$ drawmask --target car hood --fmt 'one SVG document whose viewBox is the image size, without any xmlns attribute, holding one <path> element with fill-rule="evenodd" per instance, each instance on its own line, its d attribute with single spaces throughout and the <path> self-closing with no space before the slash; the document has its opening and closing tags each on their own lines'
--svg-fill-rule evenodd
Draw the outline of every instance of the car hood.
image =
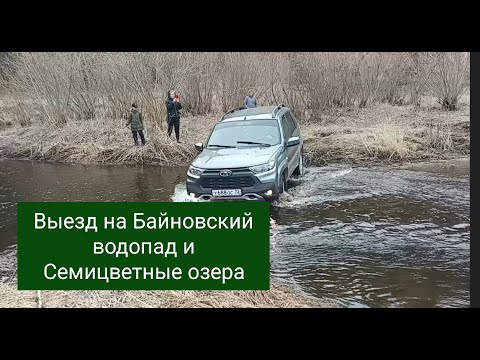
<svg viewBox="0 0 480 360">
<path fill-rule="evenodd" d="M 264 147 L 232 148 L 226 148 L 204 149 L 196 158 L 192 163 L 192 166 L 204 169 L 240 168 L 253 166 L 267 163 L 275 152 L 279 149 L 281 145 L 274 145 L 276 146 Z"/>
</svg>

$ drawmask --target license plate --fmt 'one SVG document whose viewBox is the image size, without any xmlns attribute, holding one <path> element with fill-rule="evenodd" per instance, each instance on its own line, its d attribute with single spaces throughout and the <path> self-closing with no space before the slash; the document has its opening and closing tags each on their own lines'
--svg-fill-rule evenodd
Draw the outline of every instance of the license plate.
<svg viewBox="0 0 480 360">
<path fill-rule="evenodd" d="M 226 189 L 224 190 L 212 190 L 212 194 L 214 197 L 233 196 L 242 196 L 241 189 Z"/>
</svg>

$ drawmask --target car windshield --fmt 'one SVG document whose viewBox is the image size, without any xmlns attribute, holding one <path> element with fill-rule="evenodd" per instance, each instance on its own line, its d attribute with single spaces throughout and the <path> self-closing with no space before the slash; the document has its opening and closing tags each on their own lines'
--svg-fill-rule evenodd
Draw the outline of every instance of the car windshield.
<svg viewBox="0 0 480 360">
<path fill-rule="evenodd" d="M 216 125 L 209 139 L 207 146 L 212 147 L 238 147 L 265 146 L 276 145 L 280 143 L 280 133 L 278 127 L 278 122 L 274 119 L 270 119 L 266 120 L 243 120 L 228 122 L 221 122 Z"/>
</svg>

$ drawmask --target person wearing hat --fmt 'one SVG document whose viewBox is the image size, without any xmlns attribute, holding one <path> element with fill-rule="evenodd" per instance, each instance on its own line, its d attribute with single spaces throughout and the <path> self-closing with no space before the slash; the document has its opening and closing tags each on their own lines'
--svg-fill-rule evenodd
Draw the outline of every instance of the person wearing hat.
<svg viewBox="0 0 480 360">
<path fill-rule="evenodd" d="M 135 146 L 139 146 L 138 137 L 139 134 L 141 141 L 142 145 L 145 145 L 146 142 L 143 131 L 144 129 L 143 121 L 143 117 L 142 112 L 138 111 L 138 107 L 136 103 L 133 103 L 130 114 L 128 116 L 128 121 L 125 126 L 130 125 L 135 145 Z"/>
</svg>

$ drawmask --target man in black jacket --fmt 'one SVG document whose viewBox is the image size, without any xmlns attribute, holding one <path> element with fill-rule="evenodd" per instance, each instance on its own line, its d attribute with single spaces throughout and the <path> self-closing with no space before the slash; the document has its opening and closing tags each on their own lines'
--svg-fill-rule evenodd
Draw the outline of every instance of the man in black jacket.
<svg viewBox="0 0 480 360">
<path fill-rule="evenodd" d="M 180 143 L 179 137 L 180 113 L 179 111 L 182 107 L 179 98 L 176 94 L 175 90 L 170 90 L 166 101 L 167 115 L 168 129 L 167 133 L 170 138 L 173 128 L 175 129 L 175 133 L 177 142 Z"/>
</svg>

